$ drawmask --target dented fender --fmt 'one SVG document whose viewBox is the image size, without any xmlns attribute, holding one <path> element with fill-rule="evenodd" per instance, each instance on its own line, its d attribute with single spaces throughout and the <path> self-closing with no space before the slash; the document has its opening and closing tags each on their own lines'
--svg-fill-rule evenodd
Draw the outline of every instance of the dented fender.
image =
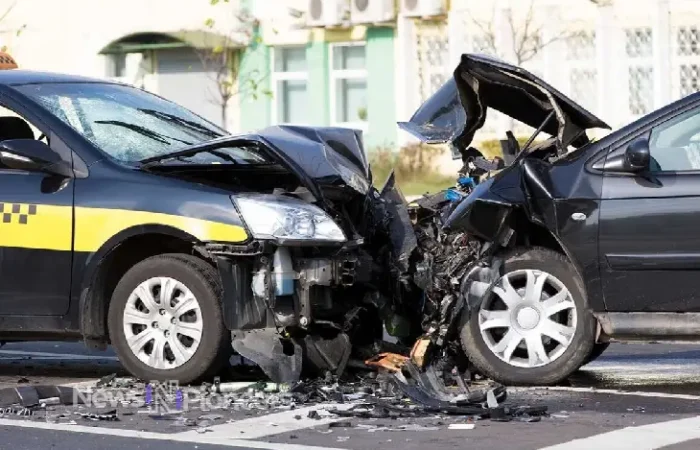
<svg viewBox="0 0 700 450">
<path fill-rule="evenodd" d="M 496 244 L 507 245 L 508 230 L 514 225 L 509 221 L 514 210 L 521 210 L 530 222 L 543 226 L 553 234 L 557 235 L 557 210 L 555 202 L 557 195 L 547 171 L 549 165 L 542 160 L 526 158 L 516 162 L 495 176 L 481 183 L 462 201 L 444 223 L 445 230 L 455 231 L 460 230 L 476 236 L 488 242 Z"/>
</svg>

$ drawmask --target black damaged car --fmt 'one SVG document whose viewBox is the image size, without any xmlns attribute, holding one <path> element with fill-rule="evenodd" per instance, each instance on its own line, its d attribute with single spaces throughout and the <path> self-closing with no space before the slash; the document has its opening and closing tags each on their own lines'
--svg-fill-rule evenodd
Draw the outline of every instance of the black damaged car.
<svg viewBox="0 0 700 450">
<path fill-rule="evenodd" d="M 184 384 L 209 376 L 226 363 L 234 350 L 259 364 L 272 379 L 283 381 L 298 379 L 303 369 L 342 372 L 352 353 L 361 358 L 373 355 L 388 323 L 388 331 L 409 340 L 420 332 L 415 305 L 408 307 L 395 296 L 400 272 L 390 244 L 396 233 L 394 216 L 409 219 L 399 193 L 389 186 L 383 195 L 398 201 L 385 201 L 373 186 L 359 131 L 338 128 L 272 127 L 255 134 L 232 135 L 175 103 L 131 86 L 83 77 L 12 69 L 0 73 L 0 341 L 79 339 L 99 348 L 111 343 L 125 369 L 143 380 L 176 380 Z"/>
<path fill-rule="evenodd" d="M 415 226 L 420 245 L 414 271 L 435 309 L 419 356 L 432 347 L 439 359 L 457 360 L 461 351 L 481 373 L 506 384 L 552 384 L 560 381 L 604 352 L 610 341 L 698 340 L 699 334 L 700 291 L 696 283 L 700 252 L 695 228 L 700 212 L 700 94 L 693 94 L 660 109 L 596 141 L 591 141 L 585 131 L 609 126 L 539 78 L 520 68 L 480 55 L 464 55 L 451 80 L 420 108 L 409 122 L 400 125 L 427 143 L 449 143 L 470 169 L 479 171 L 478 183 L 468 177 L 467 195 L 456 196 L 454 191 L 422 198 L 416 210 L 431 213 Z M 510 131 L 502 142 L 504 161 L 485 161 L 470 143 L 492 108 L 537 129 L 522 149 Z M 541 132 L 550 136 L 538 141 Z"/>
<path fill-rule="evenodd" d="M 382 339 L 387 333 L 397 339 L 396 350 L 412 346 L 412 365 L 434 383 L 437 373 L 477 370 L 508 384 L 555 383 L 601 353 L 611 339 L 694 339 L 700 332 L 695 322 L 700 306 L 693 281 L 700 253 L 692 234 L 700 187 L 696 182 L 699 96 L 693 94 L 593 143 L 585 130 L 607 125 L 543 81 L 521 69 L 482 56 L 464 55 L 451 80 L 401 126 L 428 143 L 449 143 L 465 165 L 454 188 L 407 203 L 392 180 L 373 180 L 359 131 L 341 128 L 276 126 L 252 134 L 231 135 L 180 106 L 134 87 L 82 77 L 17 70 L 0 70 L 0 105 L 9 111 L 0 118 L 0 340 L 81 339 L 100 348 L 111 343 L 125 368 L 141 379 L 190 382 L 212 374 L 235 351 L 257 363 L 273 381 L 293 381 L 304 372 L 343 372 L 350 360 L 363 360 L 390 349 Z M 521 149 L 510 132 L 505 138 L 503 160 L 486 161 L 470 143 L 492 108 L 538 129 Z"/>
</svg>

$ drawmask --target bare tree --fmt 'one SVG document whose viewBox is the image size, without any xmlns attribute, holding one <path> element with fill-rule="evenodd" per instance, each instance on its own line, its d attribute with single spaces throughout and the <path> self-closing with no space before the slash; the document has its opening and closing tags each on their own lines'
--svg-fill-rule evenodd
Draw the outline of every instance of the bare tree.
<svg viewBox="0 0 700 450">
<path fill-rule="evenodd" d="M 504 9 L 504 19 L 508 27 L 508 40 L 513 47 L 509 49 L 499 48 L 496 28 L 495 7 L 490 20 L 478 20 L 473 16 L 469 16 L 472 23 L 480 32 L 481 44 L 482 49 L 494 55 L 508 60 L 514 58 L 512 62 L 520 66 L 536 57 L 546 47 L 558 41 L 565 41 L 579 36 L 581 32 L 564 29 L 548 37 L 544 38 L 544 24 L 536 19 L 534 12 L 535 8 L 535 0 L 530 0 L 523 17 L 516 17 L 511 8 Z"/>
<path fill-rule="evenodd" d="M 230 6 L 236 24 L 227 32 L 214 31 L 216 23 L 214 19 L 208 19 L 204 25 L 209 41 L 195 50 L 205 70 L 210 73 L 215 85 L 216 102 L 220 109 L 222 126 L 226 127 L 228 122 L 228 108 L 232 99 L 240 95 L 250 95 L 254 98 L 261 94 L 269 95 L 268 91 L 260 90 L 261 84 L 269 74 L 256 71 L 241 73 L 241 59 L 244 52 L 256 52 L 261 45 L 261 40 L 256 32 L 259 25 L 258 21 L 246 9 L 235 9 Z M 218 5 L 219 0 L 209 0 L 212 6 Z M 222 0 L 223 3 L 229 3 L 229 0 Z"/>
<path fill-rule="evenodd" d="M 16 5 L 18 0 L 15 0 L 5 11 L 0 14 L 0 23 L 5 22 L 6 19 L 12 11 Z M 23 24 L 13 30 L 9 30 L 14 32 L 18 37 L 26 27 L 26 24 Z M 5 52 L 9 49 L 7 45 L 3 45 L 0 47 L 0 51 Z"/>
</svg>

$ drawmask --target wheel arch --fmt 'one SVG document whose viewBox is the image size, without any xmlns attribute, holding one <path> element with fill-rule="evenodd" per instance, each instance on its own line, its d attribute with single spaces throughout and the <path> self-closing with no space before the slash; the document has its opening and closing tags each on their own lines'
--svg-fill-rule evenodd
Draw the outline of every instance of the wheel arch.
<svg viewBox="0 0 700 450">
<path fill-rule="evenodd" d="M 197 247 L 201 243 L 196 237 L 180 229 L 170 226 L 154 224 L 134 226 L 121 231 L 110 238 L 95 252 L 88 256 L 82 269 L 75 272 L 83 274 L 79 282 L 74 284 L 79 286 L 79 320 L 81 333 L 86 340 L 106 341 L 108 335 L 107 326 L 107 313 L 112 293 L 117 283 L 128 269 L 143 259 L 163 253 L 185 253 L 195 255 L 205 260 L 209 259 Z"/>
<path fill-rule="evenodd" d="M 519 212 L 515 219 L 516 226 L 515 247 L 543 247 L 564 255 L 574 268 L 578 276 L 583 282 L 584 292 L 586 291 L 585 280 L 582 269 L 571 251 L 559 236 L 544 226 L 533 222 L 528 219 L 524 213 Z"/>
</svg>

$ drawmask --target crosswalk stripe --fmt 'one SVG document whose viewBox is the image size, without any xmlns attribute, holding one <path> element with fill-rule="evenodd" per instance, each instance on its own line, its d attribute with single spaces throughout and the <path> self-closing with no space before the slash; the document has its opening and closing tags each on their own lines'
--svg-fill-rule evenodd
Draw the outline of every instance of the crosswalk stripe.
<svg viewBox="0 0 700 450">
<path fill-rule="evenodd" d="M 700 416 L 683 419 L 660 422 L 642 426 L 628 427 L 617 430 L 546 447 L 539 450 L 586 450 L 595 449 L 618 450 L 652 450 L 700 438 Z"/>
<path fill-rule="evenodd" d="M 206 444 L 253 449 L 286 450 L 344 450 L 336 448 L 292 444 L 286 443 L 276 443 L 248 440 L 236 439 L 229 437 L 211 436 L 210 433 L 192 435 L 187 432 L 181 433 L 165 433 L 147 432 L 135 430 L 82 426 L 7 419 L 0 419 L 0 426 L 5 426 L 38 429 L 112 436 L 145 440 L 156 440 L 193 443 L 198 444 Z"/>
</svg>

